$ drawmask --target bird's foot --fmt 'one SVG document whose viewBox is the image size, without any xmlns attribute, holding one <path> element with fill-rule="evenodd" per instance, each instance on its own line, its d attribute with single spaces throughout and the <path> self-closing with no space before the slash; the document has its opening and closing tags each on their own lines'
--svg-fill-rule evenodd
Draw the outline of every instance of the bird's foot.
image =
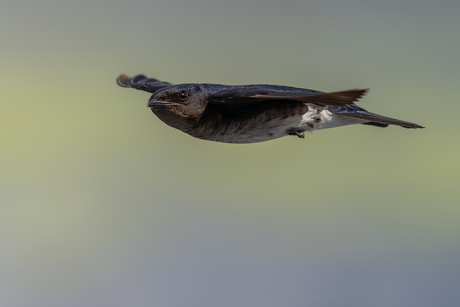
<svg viewBox="0 0 460 307">
<path fill-rule="evenodd" d="M 286 130 L 287 134 L 290 135 L 294 135 L 298 137 L 303 139 L 305 138 L 305 134 L 303 130 L 296 129 L 292 128 L 294 129 L 290 129 Z"/>
</svg>

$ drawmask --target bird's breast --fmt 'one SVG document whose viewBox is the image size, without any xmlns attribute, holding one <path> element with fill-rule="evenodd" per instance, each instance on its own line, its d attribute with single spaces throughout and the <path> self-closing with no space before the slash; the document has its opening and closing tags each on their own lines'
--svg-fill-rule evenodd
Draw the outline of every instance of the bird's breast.
<svg viewBox="0 0 460 307">
<path fill-rule="evenodd" d="M 206 140 L 229 143 L 253 143 L 262 142 L 282 137 L 287 135 L 286 130 L 301 123 L 303 115 L 308 111 L 308 107 L 303 104 L 292 104 L 283 107 L 278 104 L 268 104 L 264 106 L 247 106 L 243 108 L 210 108 L 206 110 L 201 119 L 194 128 L 186 132 L 195 137 Z"/>
</svg>

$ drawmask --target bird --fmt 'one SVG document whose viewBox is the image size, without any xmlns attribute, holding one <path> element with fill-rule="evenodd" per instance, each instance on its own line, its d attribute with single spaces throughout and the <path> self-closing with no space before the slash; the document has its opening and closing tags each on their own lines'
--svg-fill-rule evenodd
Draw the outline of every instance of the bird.
<svg viewBox="0 0 460 307">
<path fill-rule="evenodd" d="M 326 93 L 309 89 L 267 84 L 241 85 L 202 84 L 195 83 L 174 84 L 147 77 L 141 74 L 132 77 L 122 74 L 117 79 L 117 85 L 126 88 L 131 88 L 148 92 L 152 94 L 147 105 L 156 116 L 166 124 L 198 139 L 226 143 L 245 144 L 262 142 L 272 140 L 286 136 L 295 136 L 304 139 L 307 132 L 354 124 L 361 124 L 382 127 L 393 125 L 409 128 L 425 128 L 417 124 L 388 117 L 369 112 L 353 103 L 367 94 L 368 89 L 356 89 Z"/>
</svg>

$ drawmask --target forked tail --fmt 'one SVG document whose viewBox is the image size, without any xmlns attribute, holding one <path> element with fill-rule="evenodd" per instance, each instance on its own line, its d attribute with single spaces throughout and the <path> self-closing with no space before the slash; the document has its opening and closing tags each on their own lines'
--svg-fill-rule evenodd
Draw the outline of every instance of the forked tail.
<svg viewBox="0 0 460 307">
<path fill-rule="evenodd" d="M 339 116 L 368 121 L 362 124 L 371 125 L 381 127 L 386 127 L 389 125 L 397 125 L 406 128 L 425 128 L 417 124 L 396 119 L 368 112 L 355 112 L 351 113 L 333 113 Z"/>
</svg>

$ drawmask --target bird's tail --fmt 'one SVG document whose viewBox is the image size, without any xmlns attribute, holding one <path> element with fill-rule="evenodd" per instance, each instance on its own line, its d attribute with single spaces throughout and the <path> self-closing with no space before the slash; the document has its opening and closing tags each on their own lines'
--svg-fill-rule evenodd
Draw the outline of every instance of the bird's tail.
<svg viewBox="0 0 460 307">
<path fill-rule="evenodd" d="M 397 125 L 406 128 L 425 128 L 417 124 L 396 119 L 368 112 L 355 112 L 351 113 L 335 113 L 334 115 L 356 119 L 367 121 L 364 124 L 376 126 L 381 127 L 386 127 L 389 125 Z"/>
</svg>

